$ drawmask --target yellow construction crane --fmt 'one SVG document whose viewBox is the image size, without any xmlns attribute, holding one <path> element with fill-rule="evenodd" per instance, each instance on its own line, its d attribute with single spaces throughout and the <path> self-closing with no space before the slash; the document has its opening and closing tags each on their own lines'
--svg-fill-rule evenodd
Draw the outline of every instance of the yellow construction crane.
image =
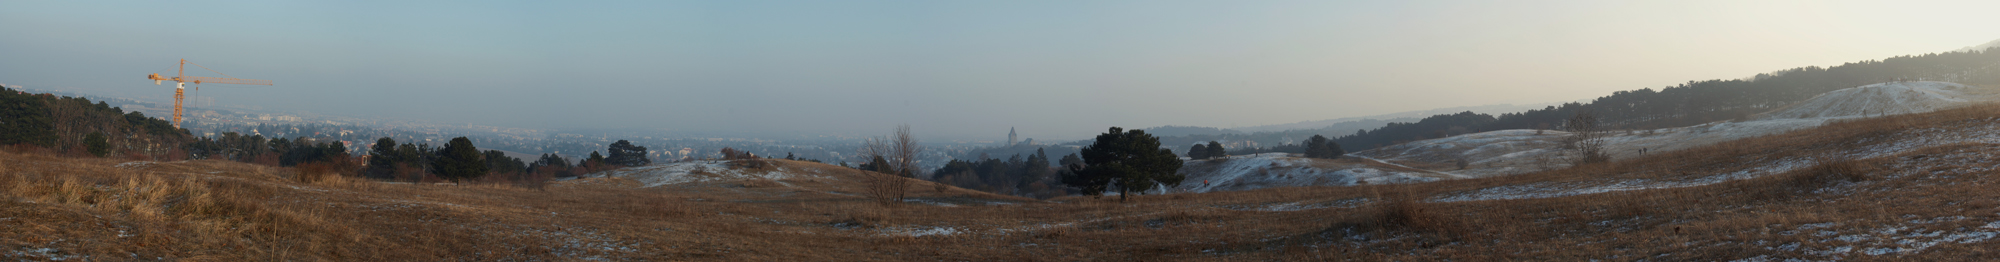
<svg viewBox="0 0 2000 262">
<path fill-rule="evenodd" d="M 147 75 L 147 79 L 154 80 L 156 85 L 160 85 L 164 81 L 174 81 L 177 83 L 174 97 L 173 123 L 176 128 L 180 127 L 182 112 L 182 107 L 186 83 L 191 82 L 197 84 L 197 89 L 201 83 L 231 84 L 252 85 L 273 85 L 270 80 L 245 79 L 231 78 L 188 76 L 184 76 L 185 65 L 192 64 L 181 58 L 178 68 L 176 76 L 171 78 L 164 77 L 157 73 Z M 228 75 L 209 69 L 209 71 L 226 76 Z M 206 67 L 195 64 L 199 67 L 206 69 Z"/>
</svg>

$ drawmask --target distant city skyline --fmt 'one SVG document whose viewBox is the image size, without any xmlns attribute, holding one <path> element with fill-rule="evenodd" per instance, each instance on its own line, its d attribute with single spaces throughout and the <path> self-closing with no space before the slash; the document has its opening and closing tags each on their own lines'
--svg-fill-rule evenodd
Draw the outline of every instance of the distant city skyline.
<svg viewBox="0 0 2000 262">
<path fill-rule="evenodd" d="M 998 130 L 1019 127 L 1021 136 L 1053 141 L 1085 139 L 1111 126 L 1134 128 L 1174 125 L 1232 128 L 1463 106 L 1571 101 L 1692 81 L 1740 78 L 1766 72 L 1954 50 L 2000 38 L 1995 1 L 1506 1 L 1255 1 L 1037 1 L 945 2 L 887 1 L 661 1 L 570 3 L 504 2 L 152 2 L 148 1 L 58 2 L 0 2 L 0 84 L 157 100 L 171 95 L 171 85 L 156 86 L 140 76 L 170 69 L 176 59 L 187 59 L 236 77 L 274 80 L 275 86 L 204 85 L 200 97 L 216 104 L 362 118 L 387 118 L 539 129 L 626 129 L 754 136 L 782 134 L 880 135 L 905 122 L 927 140 L 997 139 Z"/>
</svg>

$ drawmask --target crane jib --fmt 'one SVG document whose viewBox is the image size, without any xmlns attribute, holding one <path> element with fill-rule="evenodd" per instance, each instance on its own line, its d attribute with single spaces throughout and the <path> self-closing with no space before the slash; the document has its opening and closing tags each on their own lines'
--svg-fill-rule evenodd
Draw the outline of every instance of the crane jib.
<svg viewBox="0 0 2000 262">
<path fill-rule="evenodd" d="M 156 85 L 160 85 L 162 81 L 174 81 L 177 83 L 174 97 L 173 126 L 179 129 L 183 110 L 183 103 L 185 83 L 190 82 L 198 84 L 208 83 L 219 84 L 264 85 L 273 85 L 271 80 L 227 78 L 207 77 L 197 77 L 185 76 L 185 65 L 192 64 L 181 58 L 180 67 L 175 77 L 168 78 L 156 73 L 147 75 L 148 80 L 154 80 Z M 219 72 L 215 73 L 227 76 L 229 75 Z M 197 64 L 197 66 L 206 69 L 206 67 L 202 67 Z M 210 72 L 214 72 L 211 68 Z"/>
</svg>

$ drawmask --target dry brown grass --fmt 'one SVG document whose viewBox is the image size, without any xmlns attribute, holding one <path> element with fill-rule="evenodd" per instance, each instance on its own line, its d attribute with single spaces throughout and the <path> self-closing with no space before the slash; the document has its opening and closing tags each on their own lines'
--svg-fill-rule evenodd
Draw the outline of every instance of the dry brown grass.
<svg viewBox="0 0 2000 262">
<path fill-rule="evenodd" d="M 336 175 L 300 180 L 311 172 L 219 161 L 192 161 L 118 167 L 120 160 L 57 157 L 36 153 L 0 152 L 0 256 L 33 260 L 59 256 L 107 260 L 493 260 L 955 260 L 1048 261 L 1105 260 L 1371 260 L 1433 261 L 1731 260 L 1751 257 L 1872 260 L 1962 260 L 1989 257 L 2000 240 L 1942 243 L 1912 254 L 1871 256 L 1855 251 L 1832 257 L 1807 251 L 1894 245 L 1899 235 L 1977 231 L 2000 217 L 2000 183 L 1991 182 L 2000 164 L 1989 160 L 2000 148 L 1991 144 L 1942 144 L 1880 158 L 1844 159 L 1833 153 L 1878 148 L 1883 141 L 1922 129 L 1980 126 L 2000 115 L 1987 106 L 1904 117 L 1868 119 L 1696 149 L 1527 175 L 1411 184 L 1266 189 L 1251 191 L 1137 196 L 1124 203 L 1111 198 L 1063 197 L 1041 201 L 955 188 L 907 190 L 913 201 L 886 208 L 864 195 L 868 172 L 808 162 L 769 160 L 767 168 L 803 174 L 786 180 L 714 181 L 645 188 L 630 178 L 596 178 L 557 182 L 539 190 L 502 184 L 463 185 L 384 183 Z M 1758 165 L 1799 159 L 1811 164 L 1790 172 L 1706 185 L 1546 198 L 1452 202 L 1432 200 L 1496 187 L 1528 185 L 1588 186 L 1629 179 L 1682 180 L 1739 171 Z M 1849 242 L 1829 238 L 1852 235 L 1880 240 Z"/>
</svg>

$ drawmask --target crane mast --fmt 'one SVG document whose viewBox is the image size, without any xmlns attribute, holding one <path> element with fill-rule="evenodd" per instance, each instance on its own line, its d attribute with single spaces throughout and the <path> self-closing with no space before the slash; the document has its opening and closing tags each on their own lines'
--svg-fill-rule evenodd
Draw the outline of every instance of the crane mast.
<svg viewBox="0 0 2000 262">
<path fill-rule="evenodd" d="M 273 85 L 270 80 L 226 78 L 190 76 L 185 76 L 185 65 L 190 64 L 186 59 L 180 59 L 180 63 L 178 67 L 176 76 L 169 78 L 156 73 L 148 75 L 147 78 L 155 81 L 156 86 L 162 84 L 162 81 L 172 81 L 176 82 L 176 87 L 174 97 L 174 108 L 172 122 L 175 128 L 179 128 L 183 112 L 183 103 L 186 83 L 192 82 L 198 85 L 204 83 L 229 84 L 254 85 Z M 207 68 L 196 64 L 198 67 Z M 215 72 L 211 68 L 210 72 Z"/>
</svg>

